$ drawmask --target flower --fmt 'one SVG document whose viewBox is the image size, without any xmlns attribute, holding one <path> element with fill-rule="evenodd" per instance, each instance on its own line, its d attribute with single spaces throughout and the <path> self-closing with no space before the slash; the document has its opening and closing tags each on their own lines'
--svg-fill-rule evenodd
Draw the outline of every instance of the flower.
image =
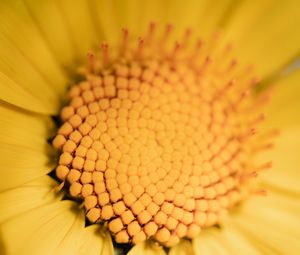
<svg viewBox="0 0 300 255">
<path fill-rule="evenodd" d="M 0 216 L 1 248 L 5 254 L 113 254 L 114 247 L 119 251 L 125 251 L 128 247 L 116 243 L 127 242 L 137 243 L 127 254 L 165 254 L 168 249 L 144 239 L 150 238 L 165 246 L 169 246 L 169 254 L 251 254 L 297 254 L 300 250 L 299 243 L 299 164 L 297 154 L 299 147 L 299 103 L 297 99 L 299 72 L 295 67 L 299 49 L 299 35 L 296 31 L 300 19 L 298 3 L 294 1 L 263 1 L 259 3 L 252 1 L 219 1 L 215 3 L 208 1 L 173 1 L 169 2 L 153 1 L 44 1 L 38 2 L 26 0 L 1 3 L 0 27 L 1 45 L 0 69 L 1 171 Z M 81 168 L 88 172 L 84 178 L 103 178 L 104 174 L 99 174 L 104 164 L 114 165 L 103 158 L 98 166 L 78 160 L 71 168 L 76 143 L 67 143 L 70 134 L 66 127 L 57 129 L 51 116 L 58 116 L 62 105 L 72 106 L 61 112 L 62 119 L 73 130 L 85 133 L 100 118 L 89 118 L 88 125 L 81 127 L 71 111 L 98 95 L 88 84 L 97 84 L 98 57 L 89 53 L 88 68 L 83 69 L 87 81 L 79 82 L 75 70 L 85 62 L 86 53 L 95 48 L 99 42 L 105 40 L 114 48 L 121 49 L 119 27 L 127 27 L 130 34 L 141 36 L 149 22 L 154 20 L 158 24 L 170 22 L 174 25 L 173 34 L 167 34 L 170 40 L 182 37 L 181 32 L 189 26 L 194 30 L 189 41 L 197 41 L 193 36 L 201 36 L 210 48 L 208 54 L 230 40 L 235 44 L 235 55 L 241 63 L 252 62 L 261 81 L 255 95 L 247 96 L 233 81 L 227 71 L 223 74 L 226 56 L 218 54 L 213 71 L 206 70 L 211 58 L 202 59 L 200 83 L 218 86 L 223 84 L 221 96 L 210 87 L 205 86 L 205 91 L 223 107 L 224 93 L 230 93 L 236 109 L 241 101 L 251 107 L 246 110 L 256 112 L 260 102 L 266 102 L 263 92 L 274 88 L 274 94 L 266 110 L 268 117 L 261 125 L 262 115 L 253 121 L 258 130 L 253 130 L 249 115 L 244 113 L 241 117 L 233 116 L 242 129 L 236 129 L 241 147 L 261 151 L 249 164 L 260 172 L 258 184 L 267 190 L 267 197 L 260 197 L 250 193 L 265 194 L 265 190 L 248 190 L 255 186 L 245 184 L 254 173 L 248 166 L 239 167 L 241 174 L 236 174 L 231 189 L 238 191 L 243 200 L 240 206 L 231 206 L 228 214 L 217 225 L 215 220 L 203 225 L 200 234 L 198 224 L 193 225 L 192 231 L 178 231 L 174 243 L 169 243 L 170 227 L 161 227 L 162 231 L 151 234 L 144 229 L 136 236 L 134 229 L 139 228 L 125 223 L 133 213 L 141 223 L 149 216 L 139 214 L 141 205 L 132 206 L 124 220 L 116 211 L 122 209 L 121 205 L 113 209 L 114 221 L 104 222 L 110 219 L 109 213 L 99 213 L 108 203 L 105 195 L 95 202 L 88 189 L 75 188 L 86 181 L 76 182 L 81 176 Z M 170 55 L 143 46 L 144 41 L 140 40 L 138 45 L 129 49 L 147 50 L 142 54 L 156 55 L 163 64 L 177 65 L 178 44 Z M 185 59 L 182 72 L 174 67 L 175 74 L 167 71 L 167 75 L 183 74 L 189 87 L 198 93 L 193 78 L 197 78 L 198 73 L 185 67 L 189 64 Z M 104 176 L 130 184 L 134 194 L 140 193 L 138 188 L 140 183 L 130 177 L 117 178 L 113 170 Z M 170 200 L 167 205 L 197 212 L 194 208 L 195 199 L 182 204 L 183 198 Z M 79 88 L 83 99 L 63 103 L 68 86 L 76 84 L 69 92 L 71 99 Z M 115 96 L 115 87 L 103 78 L 105 99 Z M 179 129 L 175 136 L 184 138 L 166 147 L 170 150 L 183 146 L 187 140 Z M 183 229 L 191 226 L 189 218 L 192 213 L 186 213 L 186 219 L 173 217 L 173 222 L 180 220 Z M 218 107 L 211 108 L 209 103 L 201 106 L 219 117 Z M 255 147 L 271 138 L 276 141 L 273 150 L 265 150 L 272 147 L 267 141 L 266 146 Z M 144 57 L 135 62 L 135 72 L 150 63 L 141 63 Z M 70 191 L 63 189 L 55 179 L 53 168 L 64 186 L 70 185 Z M 54 136 L 53 145 L 64 152 L 57 161 L 57 153 L 49 142 Z M 167 194 L 161 191 L 159 196 L 153 198 L 154 204 L 161 206 L 161 197 Z M 158 147 L 150 152 L 151 142 L 143 156 L 158 154 Z M 104 58 L 100 65 L 106 62 L 107 48 L 104 43 L 102 51 Z M 117 64 L 113 73 L 121 73 L 119 59 L 115 57 Z M 274 139 L 275 132 L 265 132 L 280 127 L 280 136 Z M 141 89 L 129 95 L 132 100 L 137 100 Z M 179 89 L 174 98 L 184 97 L 184 90 Z M 196 129 L 206 119 L 202 117 L 195 122 Z M 247 140 L 254 132 L 258 133 L 253 143 Z M 128 97 L 128 91 L 124 88 L 120 94 L 121 98 Z M 83 210 L 78 203 L 78 196 L 84 199 Z M 197 110 L 191 107 L 186 110 L 198 116 Z M 161 98 L 160 92 L 153 91 L 153 98 Z M 181 168 L 180 174 L 186 174 L 191 168 Z M 202 137 L 205 142 L 210 133 L 206 130 Z M 274 163 L 271 170 L 261 171 L 270 166 L 269 159 Z M 193 61 L 197 55 L 195 51 L 189 50 Z M 223 130 L 215 129 L 218 140 Z M 162 111 L 171 115 L 170 109 L 161 107 Z M 118 202 L 127 194 L 122 193 L 120 198 L 114 193 Z M 160 190 L 166 184 L 157 180 Z M 112 106 L 109 116 L 116 116 Z M 204 187 L 193 178 L 196 182 L 195 188 Z M 163 214 L 153 222 L 163 221 Z M 167 100 L 170 96 L 170 90 L 165 90 Z M 99 106 L 106 110 L 105 100 Z M 213 199 L 202 199 L 205 205 Z M 104 224 L 93 224 L 101 218 Z M 95 145 L 94 150 L 98 153 L 101 148 Z M 162 76 L 165 65 L 159 67 Z M 222 33 L 211 36 L 221 28 Z M 116 100 L 110 105 L 117 105 L 121 103 Z M 221 77 L 229 80 L 221 84 Z M 179 107 L 171 106 L 172 113 Z M 120 144 L 126 145 L 127 140 L 121 140 Z M 95 114 L 102 112 L 96 107 Z M 182 239 L 185 235 L 193 240 Z M 233 86 L 233 92 L 226 89 Z M 96 153 L 90 152 L 90 159 Z M 97 137 L 97 129 L 92 136 Z M 188 38 L 189 33 L 184 35 L 184 39 Z M 178 123 L 176 128 L 185 125 Z M 121 156 L 116 152 L 110 155 Z M 106 149 L 114 147 L 111 143 Z M 162 42 L 156 39 L 156 45 Z M 171 141 L 163 140 L 167 145 Z M 85 213 L 88 220 L 85 225 Z M 147 92 L 147 85 L 142 89 Z M 84 143 L 91 142 L 86 138 Z M 83 95 L 82 91 L 90 92 Z"/>
</svg>

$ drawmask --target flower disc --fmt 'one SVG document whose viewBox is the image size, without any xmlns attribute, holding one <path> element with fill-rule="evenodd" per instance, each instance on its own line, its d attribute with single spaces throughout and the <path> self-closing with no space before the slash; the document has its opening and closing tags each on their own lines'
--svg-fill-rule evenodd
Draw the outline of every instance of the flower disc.
<svg viewBox="0 0 300 255">
<path fill-rule="evenodd" d="M 62 150 L 56 171 L 57 177 L 69 184 L 70 196 L 83 198 L 87 217 L 91 223 L 105 222 L 118 243 L 137 243 L 150 238 L 166 246 L 173 246 L 183 237 L 193 238 L 204 228 L 217 224 L 225 210 L 240 202 L 245 188 L 243 184 L 249 175 L 253 174 L 249 161 L 252 144 L 249 140 L 254 133 L 253 126 L 256 122 L 253 118 L 253 99 L 247 92 L 251 83 L 245 73 L 238 85 L 231 78 L 232 74 L 228 67 L 224 68 L 225 61 L 212 65 L 207 58 L 196 68 L 193 62 L 197 57 L 178 58 L 173 50 L 171 55 L 161 53 L 149 54 L 141 57 L 131 53 L 110 63 L 108 67 L 102 68 L 94 61 L 86 75 L 86 79 L 71 88 L 68 94 L 70 101 L 61 111 L 61 118 L 63 122 L 52 145 Z"/>
</svg>

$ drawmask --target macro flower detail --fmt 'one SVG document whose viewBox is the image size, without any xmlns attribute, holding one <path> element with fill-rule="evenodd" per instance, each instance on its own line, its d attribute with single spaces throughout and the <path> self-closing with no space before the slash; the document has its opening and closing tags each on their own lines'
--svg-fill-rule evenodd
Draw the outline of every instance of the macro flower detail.
<svg viewBox="0 0 300 255">
<path fill-rule="evenodd" d="M 162 35 L 154 37 L 155 25 L 151 24 L 145 39 L 139 39 L 135 47 L 128 37 L 128 30 L 123 30 L 123 41 L 116 53 L 114 58 L 110 59 L 108 45 L 104 43 L 100 52 L 88 54 L 88 66 L 82 70 L 85 74 L 85 79 L 70 88 L 68 94 L 69 104 L 62 109 L 61 116 L 63 122 L 52 144 L 61 151 L 56 174 L 59 179 L 68 184 L 70 196 L 82 198 L 86 212 L 86 216 L 91 223 L 106 222 L 117 243 L 138 243 L 150 238 L 165 246 L 173 246 L 185 237 L 192 239 L 198 235 L 201 229 L 218 224 L 223 214 L 229 209 L 246 198 L 249 193 L 264 192 L 253 186 L 251 178 L 255 177 L 259 171 L 270 167 L 269 162 L 262 166 L 255 166 L 251 159 L 265 146 L 255 135 L 255 129 L 265 117 L 259 113 L 267 98 L 254 96 L 254 89 L 257 81 L 249 68 L 240 67 L 232 57 L 229 45 L 217 50 L 213 48 L 217 41 L 217 34 L 206 46 L 200 39 L 193 47 L 187 48 L 193 43 L 188 41 L 191 31 L 187 30 L 183 39 L 172 47 L 166 45 L 172 27 L 168 25 Z"/>
<path fill-rule="evenodd" d="M 1 0 L 0 5 L 0 245 L 0 255 L 221 255 L 300 255 L 300 184 L 300 102 L 299 35 L 300 15 L 299 2 L 294 0 L 185 0 L 42 0 Z"/>
</svg>

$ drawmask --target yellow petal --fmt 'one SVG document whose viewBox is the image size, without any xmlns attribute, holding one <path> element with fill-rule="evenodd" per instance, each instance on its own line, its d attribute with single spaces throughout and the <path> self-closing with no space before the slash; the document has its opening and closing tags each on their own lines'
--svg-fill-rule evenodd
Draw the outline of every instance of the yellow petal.
<svg viewBox="0 0 300 255">
<path fill-rule="evenodd" d="M 44 40 L 26 8 L 21 1 L 16 1 L 8 3 L 3 0 L 0 7 L 1 13 L 0 32 L 1 42 L 0 49 L 1 55 L 0 62 L 1 76 L 4 83 L 3 87 L 4 95 L 1 99 L 6 100 L 11 99 L 7 102 L 29 109 L 33 109 L 30 99 L 34 98 L 42 104 L 47 104 L 40 110 L 36 108 L 36 111 L 51 113 L 55 113 L 59 105 L 59 97 L 62 93 L 67 80 L 65 74 L 52 54 L 50 48 Z M 23 106 L 18 102 L 18 98 L 25 95 L 26 93 L 30 94 L 25 105 L 23 99 Z M 15 86 L 24 88 L 20 90 L 21 95 L 13 96 L 19 93 Z"/>
<path fill-rule="evenodd" d="M 270 150 L 269 152 L 259 155 L 258 159 L 262 164 L 271 160 L 273 165 L 271 169 L 261 174 L 261 177 L 264 183 L 271 186 L 282 190 L 288 193 L 294 193 L 300 195 L 300 188 L 299 184 L 300 178 L 300 161 L 299 157 L 300 145 L 300 132 L 299 128 L 292 128 L 288 129 L 284 129 L 281 133 L 279 137 L 275 142 L 275 147 Z"/>
<path fill-rule="evenodd" d="M 292 74 L 287 77 L 282 79 L 275 84 L 274 88 L 274 92 L 271 98 L 271 100 L 266 110 L 267 117 L 267 121 L 265 125 L 272 128 L 281 128 L 283 129 L 287 127 L 300 127 L 300 113 L 299 115 L 300 107 L 300 102 L 299 98 L 300 88 L 300 69 Z"/>
<path fill-rule="evenodd" d="M 102 232 L 102 234 L 104 239 L 103 242 L 103 246 L 101 250 L 101 255 L 113 255 L 114 253 L 113 245 L 111 237 L 109 232 L 107 231 L 106 231 Z"/>
<path fill-rule="evenodd" d="M 299 230 L 300 226 L 299 218 L 299 214 L 296 214 L 292 211 L 287 210 L 281 205 L 274 206 L 274 205 L 268 203 L 267 197 L 264 199 L 254 199 L 245 204 L 245 207 L 242 212 L 236 215 L 233 219 L 235 223 L 243 233 L 249 237 L 254 244 L 259 244 L 263 246 L 269 247 L 277 254 L 296 254 L 300 251 L 300 246 L 299 242 L 300 234 Z"/>
<path fill-rule="evenodd" d="M 87 254 L 96 255 L 112 255 L 114 254 L 113 249 L 113 244 L 110 235 L 107 231 L 101 230 L 98 225 L 93 225 L 84 229 L 83 232 L 81 245 L 79 251 L 78 250 L 78 255 L 83 255 Z"/>
<path fill-rule="evenodd" d="M 85 216 L 82 211 L 78 214 L 75 221 L 65 237 L 64 238 L 55 249 L 54 254 L 61 255 L 70 254 L 79 255 L 83 255 L 87 254 L 92 255 L 113 255 L 113 245 L 111 240 L 110 235 L 107 231 L 101 229 L 100 225 L 94 225 L 87 227 L 83 226 Z"/>
<path fill-rule="evenodd" d="M 250 61 L 255 65 L 260 76 L 266 76 L 279 69 L 286 64 L 289 60 L 297 55 L 300 49 L 300 35 L 296 32 L 300 24 L 300 10 L 298 7 L 298 2 L 293 0 L 283 1 L 276 1 L 264 0 L 259 2 L 248 0 L 241 2 L 241 3 L 230 19 L 225 31 L 230 39 L 237 45 L 238 51 L 238 56 L 245 60 Z"/>
<path fill-rule="evenodd" d="M 33 181 L 23 185 L 0 193 L 0 201 L 1 205 L 0 210 L 0 224 L 14 217 L 19 217 L 19 215 L 25 213 L 25 212 L 38 207 L 42 205 L 47 204 L 53 202 L 61 197 L 53 190 L 58 184 L 51 178 L 47 176 L 44 176 Z"/>
<path fill-rule="evenodd" d="M 103 1 L 91 0 L 90 3 L 91 14 L 96 26 L 96 29 L 98 29 L 98 34 L 99 32 L 102 38 L 103 38 L 114 45 L 118 42 L 121 36 L 121 27 L 118 21 L 118 17 L 115 3 L 112 1 Z"/>
<path fill-rule="evenodd" d="M 263 128 L 266 130 L 279 129 L 280 133 L 279 137 L 274 139 L 275 147 L 265 153 L 260 153 L 257 158 L 260 163 L 264 163 L 270 161 L 274 162 L 271 170 L 264 172 L 261 176 L 265 185 L 279 189 L 288 193 L 291 192 L 296 194 L 300 194 L 300 188 L 299 184 L 300 176 L 300 161 L 299 157 L 300 143 L 300 117 L 299 113 L 300 107 L 300 102 L 298 97 L 300 90 L 299 81 L 300 83 L 300 72 L 298 71 L 293 74 L 281 80 L 276 84 L 274 94 L 266 110 L 267 116 L 267 120 Z"/>
<path fill-rule="evenodd" d="M 0 156 L 1 160 L 0 173 L 0 190 L 4 190 L 13 187 L 17 186 L 35 179 L 46 174 L 52 170 L 53 164 L 56 161 L 51 157 L 52 151 L 50 146 L 47 142 L 50 127 L 52 126 L 49 118 L 43 117 L 37 115 L 24 112 L 5 104 L 0 103 Z"/>
<path fill-rule="evenodd" d="M 187 240 L 182 240 L 179 244 L 171 248 L 169 254 L 172 255 L 193 255 L 195 254 L 192 246 L 191 242 Z"/>
<path fill-rule="evenodd" d="M 214 234 L 219 234 L 216 229 L 211 229 L 201 232 L 199 236 L 195 238 L 192 242 L 195 254 L 198 255 L 209 255 L 213 254 L 224 255 L 231 255 L 230 250 L 229 250 L 220 243 L 214 236 Z"/>
<path fill-rule="evenodd" d="M 46 148 L 42 148 L 38 151 L 33 149 L 21 146 L 15 146 L 10 144 L 2 143 L 0 145 L 0 155 L 1 160 L 0 173 L 0 190 L 4 191 L 3 190 L 17 186 L 42 176 L 48 173 L 52 170 L 52 166 L 53 162 L 50 162 L 49 156 Z"/>
<path fill-rule="evenodd" d="M 66 237 L 72 228 L 73 224 L 77 224 L 76 218 L 81 217 L 74 209 L 74 203 L 67 201 L 61 201 L 39 207 L 21 215 L 6 223 L 1 226 L 1 230 L 4 244 L 8 254 L 40 255 L 41 254 L 49 255 L 56 254 L 55 252 Z M 84 220 L 81 218 L 81 226 L 84 227 Z"/>
<path fill-rule="evenodd" d="M 146 242 L 144 242 L 133 246 L 133 248 L 129 251 L 127 255 L 166 255 L 166 254 L 162 248 L 163 247 L 154 246 L 153 244 Z"/>
<path fill-rule="evenodd" d="M 28 147 L 37 150 L 41 150 L 41 152 L 46 145 L 46 141 L 53 129 L 53 124 L 50 118 L 41 116 L 36 114 L 32 114 L 18 109 L 2 102 L 0 102 L 0 139 L 1 143 L 7 143 L 12 145 Z"/>
<path fill-rule="evenodd" d="M 45 1 L 25 0 L 24 3 L 32 16 L 49 46 L 54 55 L 63 68 L 70 68 L 69 66 L 76 58 L 76 52 L 74 44 L 71 37 L 69 33 L 68 26 L 62 13 L 57 1 Z"/>
<path fill-rule="evenodd" d="M 10 103 L 21 108 L 29 110 L 35 112 L 46 114 L 54 113 L 55 112 L 51 106 L 51 102 L 50 104 L 46 104 L 37 98 L 31 93 L 29 92 L 19 84 L 5 74 L 0 71 L 0 86 L 1 94 L 0 96 L 3 101 Z"/>
<path fill-rule="evenodd" d="M 204 230 L 198 237 L 193 240 L 193 245 L 194 251 L 196 255 L 208 255 L 212 254 L 225 255 L 240 254 L 241 250 L 245 254 L 258 255 L 262 254 L 253 244 L 252 246 L 251 240 L 241 232 L 237 230 L 237 228 L 233 225 L 226 225 L 220 229 L 215 228 Z"/>
<path fill-rule="evenodd" d="M 45 36 L 55 55 L 58 60 L 63 66 L 68 65 L 69 68 L 74 66 L 74 60 L 85 58 L 87 53 L 92 47 L 96 47 L 99 43 L 99 35 L 95 27 L 92 19 L 88 1 L 81 0 L 75 1 L 45 1 L 37 2 L 33 0 L 26 0 L 25 2 L 28 8 L 34 17 L 37 23 Z M 46 14 L 47 19 L 44 18 Z"/>
</svg>

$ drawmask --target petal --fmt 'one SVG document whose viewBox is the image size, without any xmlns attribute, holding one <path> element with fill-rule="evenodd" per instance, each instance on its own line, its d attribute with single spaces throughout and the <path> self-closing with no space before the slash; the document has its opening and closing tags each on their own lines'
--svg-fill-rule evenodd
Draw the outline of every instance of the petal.
<svg viewBox="0 0 300 255">
<path fill-rule="evenodd" d="M 208 255 L 212 254 L 225 255 L 240 254 L 241 251 L 243 251 L 243 254 L 249 254 L 258 255 L 262 254 L 253 244 L 252 246 L 251 240 L 241 232 L 237 230 L 234 225 L 226 225 L 221 229 L 214 228 L 205 230 L 197 237 L 193 241 L 193 245 L 194 251 L 196 255 Z"/>
<path fill-rule="evenodd" d="M 36 104 L 40 104 L 41 108 L 36 108 L 35 111 L 43 113 L 55 113 L 59 106 L 59 98 L 63 91 L 67 81 L 65 73 L 61 68 L 55 59 L 49 47 L 43 38 L 27 10 L 25 5 L 20 1 L 9 2 L 3 1 L 0 7 L 1 12 L 0 33 L 1 42 L 0 47 L 1 56 L 0 60 L 1 80 L 1 86 L 4 93 L 1 93 L 1 99 L 13 104 L 30 110 L 34 108 Z M 24 99 L 19 103 L 17 99 L 28 94 L 27 100 Z M 31 103 L 31 98 L 34 98 L 33 105 Z M 13 94 L 17 94 L 16 98 Z"/>
<path fill-rule="evenodd" d="M 208 255 L 212 254 L 225 255 L 230 255 L 230 251 L 215 238 L 214 235 L 222 236 L 222 233 L 220 233 L 215 229 L 210 229 L 205 231 L 204 231 L 196 238 L 192 241 L 195 254 L 196 255 Z"/>
<path fill-rule="evenodd" d="M 35 112 L 39 112 L 44 114 L 48 114 L 54 112 L 52 108 L 51 109 L 51 104 L 48 105 L 43 103 L 42 101 L 36 98 L 33 94 L 29 92 L 19 84 L 17 82 L 10 78 L 5 74 L 0 71 L 0 84 L 1 94 L 0 96 L 3 101 L 8 102 L 12 104 L 21 108 L 29 110 Z"/>
<path fill-rule="evenodd" d="M 149 242 L 145 242 L 141 243 L 134 245 L 132 249 L 129 251 L 127 255 L 166 255 L 166 254 L 162 248 L 162 247 L 155 246 Z"/>
<path fill-rule="evenodd" d="M 187 240 L 182 240 L 179 244 L 171 248 L 169 254 L 172 255 L 193 255 L 194 253 L 194 251 L 191 242 Z"/>
<path fill-rule="evenodd" d="M 46 141 L 54 129 L 54 126 L 50 118 L 35 114 L 32 114 L 11 106 L 0 101 L 0 142 L 7 143 L 12 145 L 28 147 L 36 150 L 40 150 L 46 146 Z"/>
<path fill-rule="evenodd" d="M 18 251 L 22 249 L 22 254 L 55 254 L 62 255 L 67 254 L 82 255 L 86 254 L 97 255 L 113 255 L 113 245 L 109 233 L 104 230 L 100 229 L 99 225 L 95 225 L 85 228 L 84 226 L 85 220 L 85 216 L 83 212 L 76 209 L 76 204 L 68 201 L 54 202 L 55 194 L 53 190 L 46 190 L 46 182 L 43 187 L 36 186 L 42 184 L 42 181 L 37 181 L 19 188 L 18 191 L 10 192 L 11 196 L 7 198 L 4 202 L 9 202 L 4 205 L 11 208 L 3 210 L 5 214 L 8 210 L 17 210 L 18 214 L 11 214 L 12 219 L 3 224 L 1 228 L 3 234 L 5 247 L 9 254 L 19 254 Z M 23 226 L 26 231 L 20 231 L 19 226 Z M 31 205 L 35 205 L 34 209 L 29 211 Z M 7 201 L 9 198 L 18 200 L 15 201 Z M 25 202 L 20 202 L 20 198 L 24 198 Z M 16 245 L 14 238 L 17 238 L 18 241 Z M 48 201 L 51 196 L 53 201 Z M 26 194 L 20 194 L 23 190 Z M 27 196 L 33 195 L 32 198 Z"/>
<path fill-rule="evenodd" d="M 245 60 L 250 61 L 255 65 L 260 76 L 265 77 L 280 69 L 293 58 L 297 56 L 300 49 L 300 35 L 296 32 L 300 24 L 300 10 L 297 1 L 290 0 L 284 1 L 275 1 L 263 0 L 258 3 L 250 0 L 246 0 L 237 5 L 236 11 L 233 12 L 226 28 L 225 28 L 228 38 L 236 44 L 238 49 L 238 56 Z M 283 39 L 285 43 L 281 43 Z"/>
<path fill-rule="evenodd" d="M 8 254 L 28 254 L 32 255 L 49 254 L 56 254 L 56 251 L 70 233 L 73 226 L 79 224 L 78 219 L 80 218 L 82 229 L 84 226 L 84 221 L 82 215 L 74 211 L 74 203 L 67 201 L 61 201 L 39 207 L 21 215 L 7 222 L 1 226 L 1 230 L 4 244 Z M 74 243 L 75 247 L 77 245 L 75 241 Z"/>
<path fill-rule="evenodd" d="M 267 247 L 274 251 L 275 254 L 296 254 L 300 251 L 300 246 L 299 242 L 300 234 L 299 230 L 300 226 L 299 217 L 299 213 L 289 210 L 288 210 L 279 204 L 275 205 L 268 202 L 268 196 L 264 199 L 254 199 L 245 204 L 245 207 L 242 212 L 237 215 L 233 218 L 236 224 L 243 233 L 251 238 L 254 244 L 256 244 Z M 259 229 L 256 227 L 259 226 Z"/>
<path fill-rule="evenodd" d="M 300 180 L 300 161 L 299 157 L 300 145 L 300 131 L 297 127 L 292 129 L 286 129 L 280 133 L 280 137 L 276 140 L 275 147 L 268 152 L 263 155 L 260 155 L 259 159 L 263 162 L 264 159 L 265 163 L 267 161 L 272 160 L 273 167 L 268 172 L 262 173 L 261 177 L 265 185 L 280 189 L 284 192 L 288 193 L 292 193 L 300 195 L 300 188 L 299 184 Z"/>
<path fill-rule="evenodd" d="M 300 143 L 300 117 L 299 113 L 300 107 L 298 96 L 300 89 L 299 83 L 300 81 L 300 72 L 298 71 L 293 74 L 281 80 L 276 84 L 274 93 L 268 106 L 266 111 L 267 115 L 267 120 L 263 127 L 265 130 L 276 129 L 280 129 L 280 134 L 274 141 L 275 147 L 264 153 L 260 153 L 257 158 L 260 163 L 264 163 L 271 160 L 273 165 L 272 169 L 262 174 L 261 176 L 265 185 L 280 189 L 286 192 L 293 192 L 296 194 L 300 194 L 300 189 L 299 185 L 300 177 L 300 161 L 299 157 Z"/>
<path fill-rule="evenodd" d="M 102 246 L 101 253 L 99 254 L 104 255 L 112 255 L 114 254 L 114 250 L 112 240 L 109 232 L 108 231 L 104 231 L 102 235 L 104 235 L 103 248 Z"/>
<path fill-rule="evenodd" d="M 91 255 L 113 255 L 113 246 L 112 241 L 108 232 L 104 230 L 98 225 L 92 225 L 88 227 L 83 227 L 84 219 L 85 217 L 83 213 L 79 213 L 79 214 L 72 226 L 64 238 L 60 243 L 55 250 L 54 254 L 63 255 L 67 254 L 82 255 L 88 254 Z"/>
<path fill-rule="evenodd" d="M 53 168 L 52 163 L 49 159 L 48 153 L 46 148 L 42 148 L 38 151 L 24 146 L 17 146 L 5 143 L 1 143 L 0 146 L 1 163 L 0 170 L 0 190 L 2 191 L 9 188 L 15 187 L 22 184 L 30 181 L 46 174 L 50 172 Z"/>
<path fill-rule="evenodd" d="M 10 107 L 6 107 L 2 104 L 0 104 L 0 136 L 1 140 L 0 145 L 1 164 L 0 169 L 0 190 L 4 190 L 10 188 L 20 185 L 35 179 L 48 173 L 52 170 L 54 161 L 51 157 L 51 148 L 47 142 L 47 133 L 49 136 L 49 127 L 51 123 L 49 119 L 43 118 L 36 115 L 21 112 Z"/>
<path fill-rule="evenodd" d="M 275 84 L 273 93 L 269 104 L 266 110 L 267 115 L 267 119 L 266 126 L 274 128 L 281 128 L 283 129 L 287 127 L 300 127 L 300 116 L 299 112 L 300 108 L 300 102 L 299 98 L 300 88 L 300 72 L 299 70 L 280 80 Z"/>
<path fill-rule="evenodd" d="M 42 33 L 56 58 L 63 67 L 68 68 L 76 67 L 76 61 L 81 60 L 85 57 L 87 52 L 98 44 L 100 39 L 100 35 L 97 30 L 92 19 L 89 3 L 88 1 L 81 0 L 75 1 L 43 1 L 37 2 L 33 0 L 25 0 L 25 4 L 32 15 L 36 23 L 39 27 Z"/>
<path fill-rule="evenodd" d="M 47 176 L 44 176 L 33 181 L 23 185 L 0 193 L 0 201 L 1 205 L 0 210 L 0 224 L 14 217 L 18 217 L 19 215 L 24 213 L 39 206 L 51 203 L 59 199 L 61 196 L 56 193 L 54 189 L 57 184 L 53 179 Z"/>
</svg>

